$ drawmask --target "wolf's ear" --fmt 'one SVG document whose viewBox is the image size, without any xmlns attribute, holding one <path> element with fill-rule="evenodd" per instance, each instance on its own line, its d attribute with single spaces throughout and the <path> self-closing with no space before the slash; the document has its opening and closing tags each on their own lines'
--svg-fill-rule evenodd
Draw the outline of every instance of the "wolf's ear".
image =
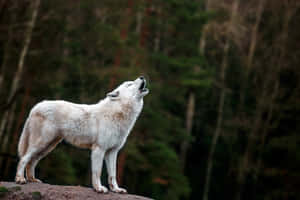
<svg viewBox="0 0 300 200">
<path fill-rule="evenodd" d="M 118 100 L 119 98 L 119 91 L 113 91 L 109 93 L 108 92 L 107 97 L 108 97 L 112 100 Z"/>
</svg>

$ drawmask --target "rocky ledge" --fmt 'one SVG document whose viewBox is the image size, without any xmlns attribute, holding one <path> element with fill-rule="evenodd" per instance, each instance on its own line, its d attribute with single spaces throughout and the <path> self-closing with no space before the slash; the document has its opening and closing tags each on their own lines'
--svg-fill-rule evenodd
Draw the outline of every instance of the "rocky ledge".
<svg viewBox="0 0 300 200">
<path fill-rule="evenodd" d="M 68 186 L 52 185 L 41 183 L 29 183 L 22 185 L 17 184 L 12 182 L 0 182 L 0 199 L 9 200 L 72 200 L 117 200 L 152 200 L 149 198 L 128 194 L 119 194 L 110 192 L 106 194 L 97 193 L 91 188 L 84 187 L 80 186 Z"/>
</svg>

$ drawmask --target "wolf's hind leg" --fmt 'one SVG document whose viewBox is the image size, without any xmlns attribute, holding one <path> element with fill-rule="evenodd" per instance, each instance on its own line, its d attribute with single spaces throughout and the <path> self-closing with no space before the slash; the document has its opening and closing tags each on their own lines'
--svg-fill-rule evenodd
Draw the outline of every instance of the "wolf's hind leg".
<svg viewBox="0 0 300 200">
<path fill-rule="evenodd" d="M 58 144 L 62 141 L 62 138 L 60 137 L 58 137 L 54 139 L 46 145 L 45 146 L 43 149 L 42 147 L 40 151 L 35 157 L 31 157 L 33 158 L 28 163 L 26 167 L 26 173 L 27 181 L 30 182 L 41 182 L 39 183 L 43 182 L 39 180 L 40 179 L 35 178 L 35 168 L 40 160 L 50 153 L 57 145 Z"/>
<path fill-rule="evenodd" d="M 21 157 L 21 158 L 18 164 L 16 177 L 15 178 L 16 183 L 23 184 L 27 183 L 26 182 L 26 178 L 25 180 L 24 173 L 25 167 L 32 158 L 38 153 L 38 149 L 34 148 L 28 148 L 28 149 L 25 155 Z"/>
</svg>

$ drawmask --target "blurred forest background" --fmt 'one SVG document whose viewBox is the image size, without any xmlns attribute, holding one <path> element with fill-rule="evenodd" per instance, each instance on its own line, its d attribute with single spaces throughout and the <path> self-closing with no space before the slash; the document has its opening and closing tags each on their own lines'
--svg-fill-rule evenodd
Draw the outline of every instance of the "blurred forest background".
<svg viewBox="0 0 300 200">
<path fill-rule="evenodd" d="M 210 199 L 257 200 L 300 200 L 300 69 L 300 0 L 95 0 L 14 0 L 0 0 L 0 179 L 13 181 L 17 162 L 17 144 L 25 120 L 32 106 L 44 99 L 61 99 L 79 103 L 93 104 L 105 97 L 106 93 L 124 81 L 143 75 L 148 79 L 150 94 L 145 97 L 144 109 L 125 146 L 119 154 L 118 169 L 118 180 L 129 192 L 165 200 L 206 200 Z M 37 174 L 44 181 L 51 184 L 90 185 L 90 151 L 75 148 L 66 143 L 62 143 L 38 165 Z"/>
</svg>

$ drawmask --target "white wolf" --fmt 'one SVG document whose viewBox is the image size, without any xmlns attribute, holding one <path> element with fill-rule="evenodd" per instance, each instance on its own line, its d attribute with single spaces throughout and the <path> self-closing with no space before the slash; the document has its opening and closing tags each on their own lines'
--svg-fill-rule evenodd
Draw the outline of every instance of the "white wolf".
<svg viewBox="0 0 300 200">
<path fill-rule="evenodd" d="M 52 150 L 54 149 L 56 145 L 64 139 L 68 142 L 79 147 L 91 149 L 92 173 L 92 182 L 94 189 L 98 192 L 108 192 L 107 188 L 101 185 L 101 175 L 103 159 L 105 159 L 108 173 L 108 181 L 111 191 L 121 193 L 126 193 L 125 189 L 119 187 L 116 180 L 116 163 L 118 151 L 122 148 L 133 126 L 143 107 L 143 97 L 150 92 L 146 87 L 146 81 L 144 77 L 140 77 L 133 81 L 127 81 L 123 83 L 113 91 L 107 94 L 107 97 L 96 104 L 92 105 L 76 104 L 64 101 L 44 101 L 33 107 L 25 123 L 19 143 L 18 149 L 20 160 L 18 164 L 15 180 L 18 183 L 23 184 L 27 182 L 24 176 L 24 171 L 26 168 L 26 177 L 28 182 L 40 182 L 40 180 L 36 179 L 34 173 L 37 163 Z"/>
</svg>

